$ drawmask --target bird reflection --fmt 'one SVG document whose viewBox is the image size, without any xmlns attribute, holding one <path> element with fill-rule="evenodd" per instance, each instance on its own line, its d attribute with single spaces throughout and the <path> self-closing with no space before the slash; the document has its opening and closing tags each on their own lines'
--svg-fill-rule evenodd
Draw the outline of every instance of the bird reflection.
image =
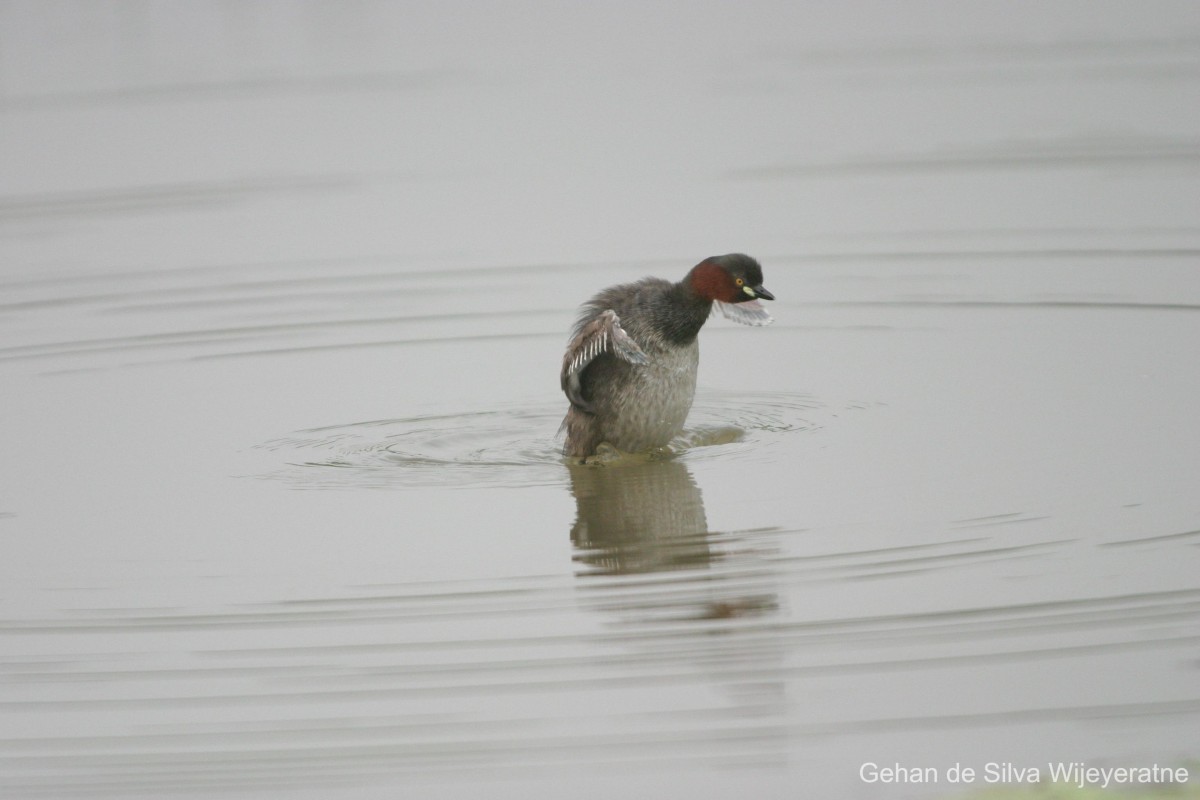
<svg viewBox="0 0 1200 800">
<path fill-rule="evenodd" d="M 734 718 L 759 722 L 752 757 L 756 765 L 783 763 L 788 742 L 777 721 L 788 702 L 785 681 L 775 672 L 784 666 L 783 651 L 771 621 L 762 618 L 778 612 L 777 575 L 760 531 L 709 532 L 700 490 L 683 461 L 653 460 L 608 466 L 570 465 L 569 470 L 578 512 L 571 530 L 575 562 L 583 566 L 577 602 L 601 615 L 617 634 L 606 637 L 624 677 L 636 685 L 638 674 L 652 664 L 656 681 L 664 674 L 676 674 L 685 693 L 696 676 L 726 697 Z M 722 720 L 712 719 L 713 730 L 721 730 Z"/>
<path fill-rule="evenodd" d="M 576 559 L 606 574 L 630 574 L 704 567 L 711 561 L 707 524 L 701 493 L 687 468 L 678 461 L 652 461 L 639 464 L 606 467 L 571 465 L 571 488 L 577 504 L 577 516 L 571 531 L 571 538 L 577 550 Z"/>
<path fill-rule="evenodd" d="M 744 596 L 745 584 L 739 581 L 727 586 L 719 571 L 711 571 L 715 562 L 737 557 L 737 548 L 730 549 L 732 536 L 709 532 L 701 492 L 686 466 L 682 462 L 661 460 L 615 466 L 570 465 L 571 487 L 577 506 L 577 515 L 571 530 L 576 562 L 589 566 L 589 575 L 625 575 L 682 570 L 710 570 L 701 583 L 682 581 L 671 591 L 646 604 L 631 601 L 627 596 L 621 604 L 628 612 L 636 605 L 651 616 L 681 619 L 724 619 L 752 614 L 775 608 L 774 595 Z"/>
</svg>

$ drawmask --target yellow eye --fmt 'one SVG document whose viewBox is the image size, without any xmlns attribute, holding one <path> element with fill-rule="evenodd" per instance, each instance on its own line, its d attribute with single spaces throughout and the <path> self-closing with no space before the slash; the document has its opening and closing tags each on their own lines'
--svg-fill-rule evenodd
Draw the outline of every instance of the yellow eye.
<svg viewBox="0 0 1200 800">
<path fill-rule="evenodd" d="M 736 285 L 740 287 L 744 285 L 744 280 L 741 278 L 737 278 L 736 281 Z"/>
</svg>

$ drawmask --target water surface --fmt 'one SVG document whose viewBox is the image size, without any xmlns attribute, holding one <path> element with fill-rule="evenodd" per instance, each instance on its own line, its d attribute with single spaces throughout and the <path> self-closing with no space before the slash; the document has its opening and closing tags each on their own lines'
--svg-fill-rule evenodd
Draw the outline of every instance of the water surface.
<svg viewBox="0 0 1200 800">
<path fill-rule="evenodd" d="M 682 15 L 667 5 L 479 7 L 469 14 L 407 3 L 296 7 L 87 4 L 0 7 L 0 129 L 5 177 L 0 204 L 0 440 L 0 785 L 8 797 L 473 797 L 498 791 L 529 796 L 860 797 L 948 796 L 953 788 L 864 785 L 860 764 L 1193 764 L 1198 752 L 1200 381 L 1200 111 L 1200 21 L 1192 5 L 1093 4 L 1076 19 L 1056 7 L 865 6 L 841 12 L 767 3 Z M 565 408 L 556 373 L 575 306 L 600 287 L 650 274 L 677 278 L 704 255 L 747 250 L 763 261 L 776 324 L 752 330 L 715 317 L 703 330 L 700 390 L 685 436 L 658 457 L 595 469 L 564 464 L 554 437 Z"/>
</svg>

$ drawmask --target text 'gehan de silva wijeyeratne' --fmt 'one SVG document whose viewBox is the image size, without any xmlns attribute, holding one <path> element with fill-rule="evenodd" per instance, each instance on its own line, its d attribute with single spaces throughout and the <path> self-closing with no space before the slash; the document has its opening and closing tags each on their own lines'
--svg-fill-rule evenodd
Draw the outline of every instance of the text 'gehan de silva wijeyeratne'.
<svg viewBox="0 0 1200 800">
<path fill-rule="evenodd" d="M 1187 783 L 1190 777 L 1187 769 L 1182 767 L 1164 767 L 1157 764 L 1146 766 L 1090 766 L 1083 762 L 1048 762 L 1044 768 L 1036 766 L 1021 766 L 1008 762 L 988 762 L 980 768 L 956 764 L 945 768 L 864 762 L 859 768 L 859 778 L 866 783 L 941 783 L 964 784 L 976 783 L 997 784 L 1035 784 L 1047 780 L 1053 783 L 1070 784 L 1079 788 L 1092 787 L 1104 788 L 1126 785 L 1163 785 Z"/>
</svg>

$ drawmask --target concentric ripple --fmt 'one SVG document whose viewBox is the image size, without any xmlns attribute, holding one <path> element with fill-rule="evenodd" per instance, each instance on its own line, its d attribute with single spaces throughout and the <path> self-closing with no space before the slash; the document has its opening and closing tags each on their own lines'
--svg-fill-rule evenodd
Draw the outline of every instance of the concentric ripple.
<svg viewBox="0 0 1200 800">
<path fill-rule="evenodd" d="M 554 437 L 559 421 L 549 407 L 542 409 L 517 409 L 418 416 L 320 427 L 264 443 L 259 448 L 284 454 L 286 463 L 281 469 L 263 476 L 282 479 L 304 488 L 386 487 L 400 485 L 435 486 L 530 486 L 554 483 L 558 478 L 559 457 Z"/>
<path fill-rule="evenodd" d="M 560 483 L 564 478 L 558 430 L 564 410 L 558 402 L 538 406 L 449 414 L 432 414 L 312 428 L 258 445 L 256 449 L 281 455 L 282 464 L 259 475 L 307 488 L 391 487 L 400 485 L 433 487 L 532 486 Z M 691 459 L 728 455 L 769 444 L 772 439 L 792 432 L 818 429 L 822 404 L 803 395 L 708 392 L 699 394 L 685 431 L 664 452 L 668 456 L 688 453 Z"/>
<path fill-rule="evenodd" d="M 736 441 L 748 443 L 764 442 L 779 434 L 797 431 L 810 431 L 818 429 L 823 425 L 822 418 L 827 416 L 825 404 L 807 395 L 782 392 L 770 393 L 710 392 L 698 394 L 689 416 L 687 429 L 678 441 L 687 449 Z M 732 439 L 726 438 L 735 432 L 739 435 Z"/>
</svg>

